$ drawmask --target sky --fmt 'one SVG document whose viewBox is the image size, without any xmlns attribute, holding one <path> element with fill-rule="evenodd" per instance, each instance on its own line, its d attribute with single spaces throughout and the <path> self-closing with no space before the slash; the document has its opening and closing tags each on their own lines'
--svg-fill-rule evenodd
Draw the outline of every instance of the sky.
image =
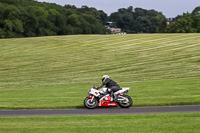
<svg viewBox="0 0 200 133">
<path fill-rule="evenodd" d="M 153 9 L 157 11 L 161 12 L 168 18 L 172 18 L 178 16 L 176 15 L 181 15 L 188 12 L 191 13 L 195 7 L 200 6 L 200 0 L 38 0 L 36 1 L 44 2 L 55 3 L 63 6 L 68 4 L 70 5 L 74 5 L 79 8 L 85 5 L 89 7 L 93 7 L 97 9 L 98 10 L 102 10 L 109 15 L 113 12 L 117 12 L 119 8 L 128 8 L 129 6 L 133 6 L 133 8 L 139 7 L 145 9 L 149 9 L 147 10 Z"/>
</svg>

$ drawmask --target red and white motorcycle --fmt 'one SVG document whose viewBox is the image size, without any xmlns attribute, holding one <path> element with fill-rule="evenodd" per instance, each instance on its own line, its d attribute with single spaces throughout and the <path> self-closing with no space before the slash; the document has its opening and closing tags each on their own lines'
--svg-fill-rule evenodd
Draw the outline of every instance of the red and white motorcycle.
<svg viewBox="0 0 200 133">
<path fill-rule="evenodd" d="M 116 100 L 114 101 L 116 102 L 109 102 L 113 100 L 112 99 L 110 95 L 109 93 L 108 95 L 107 88 L 103 88 L 99 90 L 96 89 L 96 86 L 92 86 L 94 87 L 92 88 L 88 91 L 88 94 L 89 96 L 85 98 L 84 102 L 84 106 L 89 109 L 93 109 L 99 106 L 100 107 L 118 107 L 118 105 L 122 108 L 128 108 L 132 106 L 132 98 L 129 96 L 124 94 L 126 93 L 131 89 L 129 88 L 123 88 L 120 90 L 114 93 L 114 94 L 118 96 Z"/>
</svg>

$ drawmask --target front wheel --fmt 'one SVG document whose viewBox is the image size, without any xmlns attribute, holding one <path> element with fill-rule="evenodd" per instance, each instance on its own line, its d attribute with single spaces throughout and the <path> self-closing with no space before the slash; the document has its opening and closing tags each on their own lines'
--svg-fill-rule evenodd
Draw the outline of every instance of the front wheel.
<svg viewBox="0 0 200 133">
<path fill-rule="evenodd" d="M 131 97 L 127 95 L 123 95 L 123 96 L 125 99 L 126 100 L 119 101 L 118 104 L 121 108 L 127 108 L 131 107 L 133 102 Z"/>
<path fill-rule="evenodd" d="M 84 101 L 84 106 L 89 109 L 93 109 L 97 107 L 98 105 L 98 103 L 96 99 L 94 97 L 93 101 L 91 98 L 87 97 L 86 97 Z"/>
</svg>

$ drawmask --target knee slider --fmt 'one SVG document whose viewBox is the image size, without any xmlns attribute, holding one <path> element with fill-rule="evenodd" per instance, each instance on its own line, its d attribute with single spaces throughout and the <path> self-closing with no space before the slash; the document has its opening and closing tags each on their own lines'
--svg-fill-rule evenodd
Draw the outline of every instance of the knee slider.
<svg viewBox="0 0 200 133">
<path fill-rule="evenodd" d="M 109 88 L 106 90 L 109 92 L 111 92 L 111 89 Z"/>
</svg>

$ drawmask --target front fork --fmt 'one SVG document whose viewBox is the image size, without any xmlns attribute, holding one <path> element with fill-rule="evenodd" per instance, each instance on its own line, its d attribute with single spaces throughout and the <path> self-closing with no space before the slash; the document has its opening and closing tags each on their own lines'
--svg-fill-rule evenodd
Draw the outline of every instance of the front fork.
<svg viewBox="0 0 200 133">
<path fill-rule="evenodd" d="M 92 102 L 94 102 L 95 97 L 93 96 L 89 96 L 87 97 L 91 98 Z"/>
</svg>

